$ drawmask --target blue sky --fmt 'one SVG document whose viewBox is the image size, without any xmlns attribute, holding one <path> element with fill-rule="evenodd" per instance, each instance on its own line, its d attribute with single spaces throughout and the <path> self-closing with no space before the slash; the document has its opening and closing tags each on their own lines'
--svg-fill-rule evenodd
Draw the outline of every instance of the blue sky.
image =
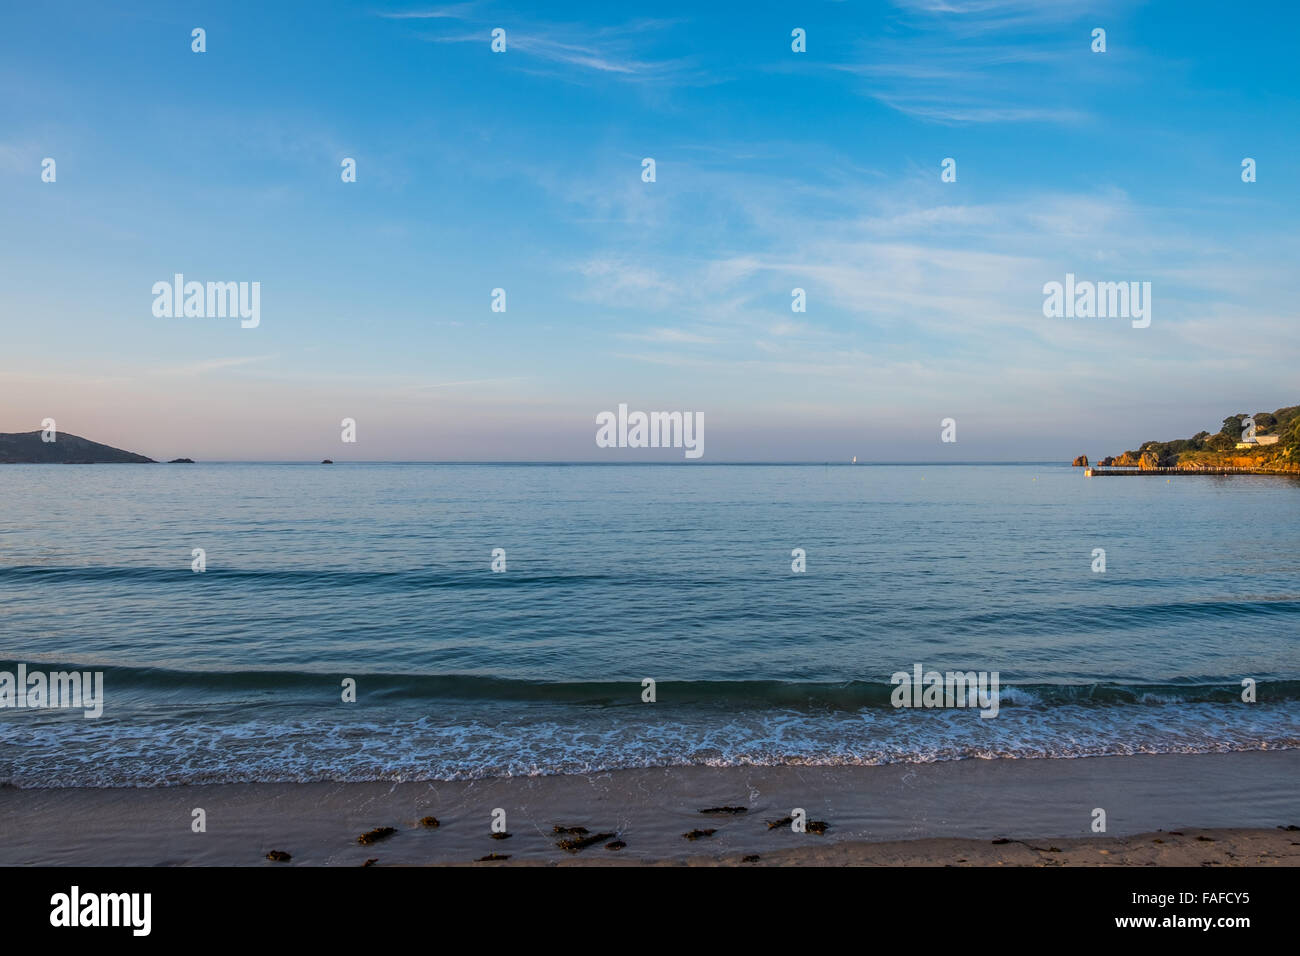
<svg viewBox="0 0 1300 956">
<path fill-rule="evenodd" d="M 1227 9 L 1217 4 L 898 0 L 878 3 L 569 5 L 370 3 L 53 3 L 0 12 L 0 431 L 30 431 L 52 416 L 63 430 L 156 456 L 214 459 L 631 460 L 638 452 L 595 448 L 595 414 L 618 407 L 703 412 L 707 460 L 1022 460 L 1109 453 L 1215 426 L 1224 416 L 1300 402 L 1296 213 L 1300 147 L 1295 7 L 1279 2 Z M 1042 285 L 1070 273 L 1096 281 L 1151 281 L 1152 321 L 1044 318 Z M 261 282 L 261 326 L 214 318 L 155 318 L 151 286 L 180 272 L 192 280 Z M 340 444 L 341 418 L 357 419 L 358 443 Z M 943 417 L 957 419 L 957 444 L 939 442 Z M 357 159 L 357 183 L 340 182 L 342 158 Z M 207 52 L 191 52 L 191 28 L 207 30 Z M 1242 158 L 1257 160 L 1258 182 L 1241 182 Z M 957 160 L 957 182 L 939 181 L 944 157 Z M 42 158 L 57 160 L 57 182 L 41 182 Z M 806 289 L 807 312 L 791 313 L 793 287 Z M 791 52 L 793 28 L 807 30 L 807 53 Z M 507 312 L 489 310 L 495 287 L 507 289 Z M 1107 30 L 1107 52 L 1091 52 L 1093 28 Z M 507 52 L 490 51 L 494 27 L 506 29 Z M 655 158 L 657 181 L 641 181 L 642 158 Z"/>
</svg>

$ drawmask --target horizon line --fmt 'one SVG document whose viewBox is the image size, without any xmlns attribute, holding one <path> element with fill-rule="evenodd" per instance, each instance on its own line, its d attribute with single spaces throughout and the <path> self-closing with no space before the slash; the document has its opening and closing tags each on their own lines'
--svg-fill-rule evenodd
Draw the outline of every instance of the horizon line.
<svg viewBox="0 0 1300 956">
<path fill-rule="evenodd" d="M 819 466 L 855 467 L 860 466 L 962 466 L 985 465 L 1060 465 L 1074 467 L 1065 459 L 1022 460 L 1016 459 L 942 461 L 936 460 L 890 460 L 847 462 L 840 460 L 763 460 L 706 461 L 698 460 L 646 461 L 552 460 L 494 460 L 482 459 L 428 460 L 401 459 L 349 460 L 337 461 L 329 459 L 330 465 L 461 465 L 472 466 L 495 465 L 530 466 L 602 466 L 623 467 L 646 466 L 786 466 L 790 467 Z M 183 464 L 236 465 L 250 464 L 319 466 L 327 462 L 301 459 L 214 459 L 204 461 L 192 460 Z M 123 465 L 152 463 L 157 464 L 182 463 L 168 460 L 153 460 L 149 462 L 93 462 L 84 464 Z M 70 465 L 76 462 L 12 462 L 12 465 Z"/>
</svg>

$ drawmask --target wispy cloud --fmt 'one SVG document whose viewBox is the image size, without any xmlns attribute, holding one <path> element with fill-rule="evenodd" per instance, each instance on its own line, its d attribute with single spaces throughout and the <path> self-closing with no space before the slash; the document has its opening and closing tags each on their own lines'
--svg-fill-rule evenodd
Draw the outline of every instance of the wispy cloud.
<svg viewBox="0 0 1300 956">
<path fill-rule="evenodd" d="M 376 15 L 386 19 L 408 20 L 447 19 L 467 19 L 473 12 L 477 4 L 470 2 L 423 10 L 381 12 Z"/>
<path fill-rule="evenodd" d="M 651 52 L 668 37 L 668 30 L 678 21 L 658 19 L 643 19 L 612 26 L 594 27 L 583 25 L 516 23 L 507 27 L 507 55 L 521 55 L 528 71 L 572 79 L 585 73 L 595 73 L 629 81 L 653 81 L 659 85 L 713 81 L 694 59 L 683 57 L 654 57 Z M 436 43 L 489 43 L 491 30 L 501 23 L 458 12 L 441 18 L 480 22 L 482 28 L 472 33 L 424 36 L 425 41 Z M 434 19 L 431 14 L 404 19 Z"/>
<path fill-rule="evenodd" d="M 1107 4 L 1088 0 L 893 0 L 895 6 L 914 20 L 943 25 L 947 29 L 967 35 L 1060 26 L 1086 13 L 1100 15 Z"/>
<path fill-rule="evenodd" d="M 626 333 L 621 336 L 626 339 L 649 342 L 654 342 L 688 344 L 716 344 L 718 339 L 678 329 L 668 328 L 657 328 L 645 333 Z"/>
<path fill-rule="evenodd" d="M 414 387 L 415 391 L 479 385 L 492 385 L 525 380 L 521 377 L 505 377 L 503 378 L 490 378 L 434 383 Z"/>
<path fill-rule="evenodd" d="M 268 361 L 278 357 L 273 355 L 246 356 L 214 359 L 196 363 L 159 369 L 157 374 L 190 376 L 199 375 L 209 372 Z"/>
<path fill-rule="evenodd" d="M 1073 0 L 1045 3 L 1034 0 L 895 0 L 898 24 L 886 39 L 866 40 L 859 61 L 829 65 L 830 70 L 854 76 L 863 84 L 859 92 L 901 113 L 931 122 L 949 125 L 1015 123 L 1075 124 L 1088 119 L 1088 113 L 1073 106 L 1072 87 L 1078 82 L 1091 38 L 1084 15 L 1101 16 L 1095 5 Z"/>
<path fill-rule="evenodd" d="M 1086 118 L 1086 114 L 1072 108 L 1046 109 L 1033 107 L 994 106 L 971 103 L 964 105 L 947 100 L 939 103 L 928 97 L 901 98 L 880 94 L 873 97 L 883 104 L 900 112 L 921 118 L 947 124 L 1044 122 L 1049 123 L 1077 123 Z"/>
</svg>

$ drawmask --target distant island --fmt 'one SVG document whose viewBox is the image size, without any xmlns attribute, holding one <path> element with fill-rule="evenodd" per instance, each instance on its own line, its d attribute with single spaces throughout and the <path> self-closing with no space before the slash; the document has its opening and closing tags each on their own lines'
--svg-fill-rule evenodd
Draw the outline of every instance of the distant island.
<svg viewBox="0 0 1300 956">
<path fill-rule="evenodd" d="M 1169 441 L 1146 441 L 1138 448 L 1113 457 L 1104 457 L 1094 463 L 1098 467 L 1126 467 L 1147 470 L 1170 468 L 1193 470 L 1248 469 L 1259 472 L 1300 473 L 1300 405 L 1278 408 L 1275 412 L 1244 413 L 1225 417 L 1218 432 L 1201 431 L 1189 438 Z M 1085 455 L 1074 460 L 1074 465 L 1087 467 L 1089 463 Z M 1253 422 L 1253 434 L 1249 426 Z"/>
<path fill-rule="evenodd" d="M 0 433 L 0 464 L 25 464 L 48 463 L 81 464 L 156 463 L 151 458 L 92 441 L 68 433 L 56 432 L 56 440 L 49 442 L 42 441 L 42 431 L 23 433 Z"/>
</svg>

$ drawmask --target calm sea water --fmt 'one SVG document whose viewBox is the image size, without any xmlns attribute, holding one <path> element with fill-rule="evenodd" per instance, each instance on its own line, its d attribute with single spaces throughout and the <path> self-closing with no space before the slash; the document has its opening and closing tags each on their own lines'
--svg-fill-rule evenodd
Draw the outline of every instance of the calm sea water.
<svg viewBox="0 0 1300 956">
<path fill-rule="evenodd" d="M 0 780 L 23 786 L 132 785 L 261 780 L 436 779 L 684 764 L 823 764 L 1300 747 L 1300 483 L 1283 478 L 1095 478 L 1062 466 L 808 466 L 212 465 L 184 466 L 5 466 L 0 469 L 0 668 L 102 669 L 107 703 L 99 720 L 68 711 L 0 710 Z M 981 720 L 973 709 L 903 710 L 889 706 L 890 675 L 919 663 L 931 669 L 998 671 L 1004 685 L 1000 715 Z M 1242 677 L 1258 680 L 1258 704 L 1240 702 Z M 806 549 L 807 573 L 791 573 L 793 548 Z M 207 572 L 191 571 L 192 548 L 206 549 Z M 358 702 L 343 703 L 341 681 L 356 679 Z M 656 680 L 657 702 L 642 703 L 642 678 Z M 507 571 L 491 572 L 492 549 L 505 548 Z M 1093 548 L 1106 549 L 1106 572 L 1093 573 Z"/>
</svg>

